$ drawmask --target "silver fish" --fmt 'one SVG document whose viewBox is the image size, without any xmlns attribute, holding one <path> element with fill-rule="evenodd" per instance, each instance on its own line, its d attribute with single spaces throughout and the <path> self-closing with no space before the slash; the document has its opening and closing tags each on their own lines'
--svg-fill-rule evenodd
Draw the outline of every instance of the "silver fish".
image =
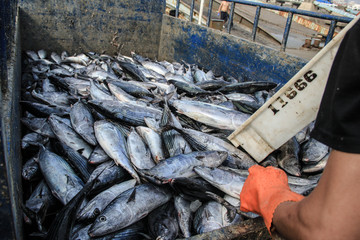
<svg viewBox="0 0 360 240">
<path fill-rule="evenodd" d="M 82 227 L 76 231 L 73 230 L 73 233 L 71 235 L 70 240 L 90 240 L 90 235 L 89 237 L 88 232 L 89 228 L 90 230 L 91 224 L 89 224 L 87 225 L 83 227 Z"/>
<path fill-rule="evenodd" d="M 90 62 L 90 58 L 84 54 L 80 54 L 75 56 L 71 56 L 65 57 L 62 61 L 62 62 L 67 63 L 76 63 L 86 66 Z"/>
<path fill-rule="evenodd" d="M 89 183 L 95 179 L 96 177 L 96 181 L 93 187 L 93 194 L 97 194 L 98 193 L 108 186 L 118 183 L 122 181 L 127 178 L 128 178 L 128 174 L 127 173 L 123 168 L 116 165 L 114 161 L 113 162 L 112 160 L 98 165 L 93 171 L 89 177 L 87 183 Z"/>
<path fill-rule="evenodd" d="M 217 202 L 213 201 L 208 201 L 197 210 L 194 217 L 193 226 L 197 234 L 200 234 L 222 228 L 222 227 L 227 226 L 224 224 L 222 210 L 223 212 L 223 206 Z"/>
<path fill-rule="evenodd" d="M 92 219 L 94 218 L 101 213 L 110 202 L 115 199 L 118 195 L 127 190 L 134 187 L 136 183 L 136 180 L 132 179 L 131 180 L 125 181 L 118 184 L 116 184 L 109 188 L 103 191 L 90 200 L 81 210 L 81 211 L 77 213 L 77 219 L 79 220 Z"/>
<path fill-rule="evenodd" d="M 233 206 L 237 208 L 238 210 L 240 207 L 240 199 L 232 197 L 232 196 L 226 194 L 224 197 L 224 200 L 231 204 Z M 245 216 L 247 218 L 255 218 L 259 217 L 259 215 L 255 213 L 251 212 L 240 212 L 241 216 Z"/>
<path fill-rule="evenodd" d="M 92 164 L 99 164 L 107 161 L 111 159 L 110 158 L 101 147 L 100 145 L 97 145 L 91 154 L 88 160 L 89 163 Z"/>
<path fill-rule="evenodd" d="M 186 154 L 181 154 L 164 160 L 159 163 L 151 169 L 141 171 L 149 180 L 158 181 L 165 183 L 169 181 L 174 178 L 185 177 L 190 177 L 197 176 L 193 169 L 197 166 L 201 166 L 216 167 L 220 165 L 225 160 L 227 156 L 227 152 L 210 151 L 198 152 L 193 152 Z"/>
<path fill-rule="evenodd" d="M 52 52 L 50 56 L 51 60 L 53 60 L 56 64 L 60 64 L 62 60 L 61 61 L 61 57 L 57 54 L 58 53 Z"/>
<path fill-rule="evenodd" d="M 94 120 L 90 110 L 81 102 L 79 101 L 73 105 L 70 112 L 70 117 L 71 123 L 75 131 L 86 141 L 90 144 L 94 146 L 98 145 L 97 144 L 93 126 L 94 122 Z"/>
<path fill-rule="evenodd" d="M 189 153 L 193 151 L 189 143 L 184 139 L 180 133 L 175 130 L 170 130 L 166 131 L 162 131 L 161 135 L 164 141 L 166 147 L 169 153 L 170 157 L 177 156 L 175 155 L 186 153 L 184 154 Z M 167 104 L 165 104 L 161 121 L 158 128 L 160 128 L 160 126 L 166 126 L 169 122 L 176 127 L 181 128 L 181 124 L 178 120 L 172 113 L 169 108 Z"/>
<path fill-rule="evenodd" d="M 228 156 L 226 160 L 223 164 L 234 168 L 248 169 L 250 167 L 256 164 L 255 160 L 254 160 L 246 153 L 233 146 L 233 145 L 221 139 L 210 134 L 205 133 L 188 128 L 176 128 L 176 130 L 180 132 L 187 142 L 195 149 L 199 151 L 209 150 L 216 151 L 224 151 L 228 152 Z"/>
<path fill-rule="evenodd" d="M 119 87 L 111 83 L 108 83 L 108 88 L 109 86 L 110 91 L 119 101 L 127 103 L 133 103 L 131 104 L 147 107 L 151 106 L 150 105 L 150 104 L 135 97 L 129 94 L 123 90 Z"/>
<path fill-rule="evenodd" d="M 144 126 L 145 124 L 144 118 L 148 117 L 158 119 L 160 119 L 161 115 L 161 111 L 157 109 L 150 107 L 146 107 L 131 103 L 124 103 L 117 100 L 116 101 L 106 100 L 101 101 L 97 100 L 89 100 L 88 103 L 89 103 L 103 114 L 108 116 L 131 124 Z"/>
<path fill-rule="evenodd" d="M 97 80 L 102 81 L 108 79 L 108 78 L 117 80 L 119 78 L 114 74 L 110 73 L 103 70 L 94 70 L 96 71 L 92 71 L 87 75 L 90 77 Z"/>
<path fill-rule="evenodd" d="M 177 212 L 177 216 L 179 225 L 179 227 L 184 237 L 187 238 L 191 236 L 191 231 L 192 213 L 190 207 L 191 202 L 186 200 L 180 196 L 175 196 L 174 199 L 174 205 Z"/>
<path fill-rule="evenodd" d="M 167 69 L 160 64 L 156 62 L 150 61 L 142 61 L 141 64 L 146 68 L 154 71 L 162 75 L 163 76 L 165 76 L 168 71 Z"/>
<path fill-rule="evenodd" d="M 174 85 L 170 84 L 171 85 L 158 82 L 152 82 L 152 84 L 153 84 L 165 94 L 167 94 L 174 93 L 176 89 L 175 89 Z"/>
<path fill-rule="evenodd" d="M 128 154 L 133 165 L 136 169 L 149 169 L 155 166 L 155 162 L 153 160 L 151 156 L 151 153 L 149 149 L 146 145 L 141 137 L 136 131 L 133 127 L 127 139 L 127 146 Z"/>
<path fill-rule="evenodd" d="M 106 100 L 115 101 L 116 98 L 109 92 L 105 91 L 104 89 L 100 88 L 98 84 L 96 84 L 92 79 L 90 82 L 90 94 L 92 99 L 102 101 L 102 100 Z"/>
<path fill-rule="evenodd" d="M 137 98 L 129 94 L 120 87 L 110 82 L 109 81 L 108 85 L 110 92 L 119 100 L 125 102 L 133 102 L 137 101 Z"/>
<path fill-rule="evenodd" d="M 90 81 L 82 80 L 74 78 L 64 78 L 64 81 L 69 89 L 69 92 L 73 93 L 73 94 L 82 96 L 86 97 L 90 96 Z"/>
<path fill-rule="evenodd" d="M 112 201 L 96 219 L 89 231 L 89 236 L 94 237 L 101 236 L 124 228 L 134 223 L 147 216 L 153 210 L 169 201 L 172 195 L 167 189 L 151 184 L 146 183 L 137 186 L 124 192 Z"/>
<path fill-rule="evenodd" d="M 326 154 L 321 160 L 313 164 L 307 164 L 302 167 L 302 172 L 305 173 L 313 173 L 322 172 L 324 169 L 327 163 L 330 153 Z"/>
<path fill-rule="evenodd" d="M 168 201 L 168 202 L 151 212 L 148 217 L 148 224 L 150 233 L 154 239 L 171 240 L 175 240 L 178 234 L 179 230 L 179 225 L 176 217 L 176 213 L 174 205 L 172 201 Z"/>
<path fill-rule="evenodd" d="M 38 60 L 40 59 L 38 55 L 35 51 L 30 50 L 26 50 L 28 51 L 25 51 L 26 55 L 31 59 L 34 61 Z"/>
<path fill-rule="evenodd" d="M 40 49 L 40 51 L 39 49 L 37 53 L 40 59 L 45 59 L 47 55 L 47 53 L 44 49 Z"/>
<path fill-rule="evenodd" d="M 109 79 L 105 82 L 110 83 L 118 87 L 119 87 L 129 94 L 133 96 L 140 97 L 148 96 L 151 97 L 152 95 L 152 93 L 146 88 L 141 85 L 136 84 L 136 82 L 132 81 L 114 80 Z"/>
<path fill-rule="evenodd" d="M 26 161 L 22 168 L 22 177 L 26 180 L 30 181 L 35 180 L 39 177 L 41 176 L 41 172 L 40 168 L 38 164 L 38 154 L 35 155 L 35 156 L 31 158 Z"/>
<path fill-rule="evenodd" d="M 95 134 L 97 140 L 102 148 L 107 154 L 111 158 L 115 161 L 116 164 L 121 166 L 139 183 L 140 179 L 137 173 L 132 166 L 130 161 L 127 155 L 126 148 L 126 141 L 124 137 L 116 126 L 109 122 L 105 120 L 101 120 L 95 122 L 94 126 Z"/>
<path fill-rule="evenodd" d="M 184 93 L 191 95 L 205 94 L 209 94 L 209 92 L 203 89 L 192 83 L 187 82 L 183 81 L 179 81 L 174 79 L 169 79 L 168 82 L 174 85 L 180 93 L 186 92 Z"/>
<path fill-rule="evenodd" d="M 250 116 L 249 114 L 244 114 L 244 113 L 215 105 L 198 101 L 180 100 L 174 100 L 169 102 L 172 106 L 176 108 L 178 113 L 183 114 L 197 121 L 210 126 L 221 129 L 234 130 L 243 124 Z"/>
<path fill-rule="evenodd" d="M 45 136 L 42 136 L 42 135 L 35 132 L 31 132 L 33 133 L 29 133 L 24 136 L 21 141 L 21 145 L 22 149 L 26 149 L 27 148 L 31 145 L 35 145 L 36 146 L 40 144 L 45 145 L 49 140 L 49 138 Z"/>
<path fill-rule="evenodd" d="M 300 147 L 295 137 L 293 137 L 280 147 L 279 150 L 280 152 L 277 158 L 279 166 L 288 173 L 295 176 L 300 176 L 301 174 L 300 160 L 299 157 Z"/>
<path fill-rule="evenodd" d="M 135 128 L 137 129 L 136 130 L 145 142 L 149 148 L 153 159 L 155 163 L 159 163 L 161 160 L 165 159 L 165 154 L 163 148 L 163 142 L 161 137 L 158 133 L 151 129 L 146 127 L 139 126 Z"/>
<path fill-rule="evenodd" d="M 239 93 L 228 93 L 230 94 L 226 94 L 225 97 L 230 100 L 235 101 L 243 101 L 256 102 L 256 100 L 253 96 L 249 94 Z"/>
<path fill-rule="evenodd" d="M 59 140 L 76 151 L 78 151 L 83 156 L 87 159 L 88 159 L 92 151 L 92 149 L 90 145 L 78 134 L 70 127 L 62 121 L 62 118 L 52 114 L 49 118 L 49 122 L 53 131 Z"/>
<path fill-rule="evenodd" d="M 25 204 L 25 208 L 29 210 L 36 215 L 34 216 L 29 216 L 30 218 L 34 218 L 33 221 L 36 222 L 38 229 L 40 232 L 44 231 L 43 226 L 43 222 L 44 222 L 49 210 L 53 210 L 52 209 L 58 202 L 51 192 L 44 180 L 41 180 L 40 182 L 35 188 L 30 197 L 26 200 Z M 25 215 L 27 211 L 23 211 Z"/>
<path fill-rule="evenodd" d="M 56 154 L 42 147 L 40 151 L 39 158 L 39 165 L 41 170 L 48 185 L 56 198 L 58 199 L 65 205 L 83 188 L 84 184 L 82 181 L 75 173 L 68 163 L 62 158 Z"/>
<path fill-rule="evenodd" d="M 188 153 L 192 152 L 192 149 L 188 142 L 182 137 L 180 133 L 179 133 L 175 130 L 169 130 L 171 131 L 166 131 L 162 132 L 162 137 L 164 140 L 165 145 L 169 153 L 170 157 L 171 157 L 175 156 L 179 154 Z"/>
<path fill-rule="evenodd" d="M 305 143 L 302 147 L 302 162 L 306 164 L 314 164 L 318 162 L 324 158 L 329 152 L 330 150 L 328 146 L 320 142 L 313 138 L 310 139 L 310 140 Z"/>
<path fill-rule="evenodd" d="M 195 82 L 198 83 L 204 82 L 208 80 L 206 76 L 205 72 L 197 68 L 195 71 L 194 78 L 195 78 Z"/>
<path fill-rule="evenodd" d="M 188 79 L 184 78 L 182 75 L 176 74 L 169 72 L 165 74 L 165 77 L 167 81 L 173 80 L 183 82 L 186 82 L 184 83 L 188 82 L 189 83 Z M 192 83 L 194 82 L 189 82 Z"/>
<path fill-rule="evenodd" d="M 45 137 L 54 138 L 56 138 L 56 136 L 53 131 L 47 119 L 45 118 L 21 118 L 21 122 L 27 127 L 33 131 Z"/>
<path fill-rule="evenodd" d="M 194 168 L 194 171 L 203 178 L 214 186 L 231 196 L 236 198 L 240 198 L 240 194 L 244 183 L 246 179 L 247 178 L 242 176 L 234 172 L 228 171 L 218 168 L 211 168 L 202 166 L 198 166 Z"/>
<path fill-rule="evenodd" d="M 60 67 L 59 68 L 55 68 L 50 70 L 49 73 L 49 75 L 57 75 L 69 77 L 73 76 L 74 74 L 70 71 L 64 68 Z"/>
<path fill-rule="evenodd" d="M 42 80 L 42 87 L 41 87 L 43 92 L 56 92 L 57 90 L 56 86 L 50 82 L 51 81 L 47 78 L 46 78 Z"/>
</svg>

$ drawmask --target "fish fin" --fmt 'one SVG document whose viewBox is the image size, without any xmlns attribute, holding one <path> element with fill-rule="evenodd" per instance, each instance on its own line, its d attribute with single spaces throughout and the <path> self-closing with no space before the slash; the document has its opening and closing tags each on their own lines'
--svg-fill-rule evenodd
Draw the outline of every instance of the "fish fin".
<svg viewBox="0 0 360 240">
<path fill-rule="evenodd" d="M 127 203 L 128 203 L 135 200 L 136 193 L 136 189 L 134 188 L 127 201 Z"/>
<path fill-rule="evenodd" d="M 59 195 L 56 191 L 52 190 L 51 189 L 51 193 L 58 199 L 61 199 Z"/>
<path fill-rule="evenodd" d="M 164 101 L 166 102 L 172 99 L 175 95 L 176 91 L 172 91 L 174 92 L 169 93 L 164 96 Z"/>
<path fill-rule="evenodd" d="M 186 149 L 186 148 L 185 144 L 184 146 L 180 148 L 181 154 L 184 154 Z"/>
<path fill-rule="evenodd" d="M 79 149 L 78 148 L 77 152 L 82 155 L 85 149 L 83 148 Z"/>
<path fill-rule="evenodd" d="M 67 185 L 68 183 L 71 187 L 75 187 L 75 185 L 73 181 L 70 177 L 69 175 L 65 174 L 65 175 L 67 179 L 66 182 L 67 180 Z"/>
<path fill-rule="evenodd" d="M 44 189 L 42 187 L 39 194 L 40 199 L 41 197 L 42 199 L 44 195 L 45 196 L 44 192 L 43 194 Z"/>
<path fill-rule="evenodd" d="M 152 183 L 160 185 L 168 183 L 172 181 L 172 179 L 164 179 L 154 175 L 150 174 L 145 170 L 139 170 L 138 173 L 141 177 L 148 181 L 152 182 Z"/>
</svg>

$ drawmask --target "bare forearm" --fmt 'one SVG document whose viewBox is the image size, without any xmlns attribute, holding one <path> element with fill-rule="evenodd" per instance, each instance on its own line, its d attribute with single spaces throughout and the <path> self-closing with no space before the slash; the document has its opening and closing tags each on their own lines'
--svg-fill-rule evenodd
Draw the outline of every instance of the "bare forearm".
<svg viewBox="0 0 360 240">
<path fill-rule="evenodd" d="M 274 213 L 273 220 L 273 226 L 276 232 L 287 239 L 309 239 L 308 234 L 310 231 L 301 219 L 301 215 L 299 207 L 300 202 L 284 202 L 279 205 L 276 209 Z"/>
<path fill-rule="evenodd" d="M 359 215 L 360 204 L 359 200 L 360 196 L 360 189 L 357 187 L 360 183 L 360 177 L 359 173 L 360 165 L 360 154 L 349 154 L 337 151 L 332 151 L 329 158 L 327 165 L 317 186 L 309 196 L 298 202 L 283 202 L 276 207 L 273 217 L 273 225 L 278 233 L 288 239 L 359 239 L 360 235 L 360 231 L 358 227 L 360 223 L 360 213 Z"/>
</svg>

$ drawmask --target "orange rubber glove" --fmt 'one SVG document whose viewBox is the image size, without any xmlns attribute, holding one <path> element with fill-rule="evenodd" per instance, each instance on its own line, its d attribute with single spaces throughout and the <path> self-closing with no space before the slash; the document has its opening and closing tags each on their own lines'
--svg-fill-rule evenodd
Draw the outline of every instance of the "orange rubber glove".
<svg viewBox="0 0 360 240">
<path fill-rule="evenodd" d="M 255 165 L 249 168 L 249 175 L 245 182 L 240 195 L 240 210 L 244 212 L 253 212 L 262 216 L 269 233 L 271 233 L 270 228 L 275 210 L 280 203 L 288 201 L 299 201 L 305 197 L 292 191 L 291 191 L 289 187 L 286 173 L 280 169 L 271 166 L 265 168 L 259 165 Z"/>
</svg>

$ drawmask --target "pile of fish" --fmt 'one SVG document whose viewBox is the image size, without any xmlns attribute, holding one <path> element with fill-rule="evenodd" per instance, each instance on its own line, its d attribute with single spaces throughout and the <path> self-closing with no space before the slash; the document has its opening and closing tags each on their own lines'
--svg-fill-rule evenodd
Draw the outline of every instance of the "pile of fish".
<svg viewBox="0 0 360 240">
<path fill-rule="evenodd" d="M 49 54 L 43 50 L 25 52 L 22 80 L 22 143 L 23 167 L 24 214 L 27 238 L 43 239 L 166 239 L 185 238 L 234 224 L 258 215 L 239 211 L 239 195 L 248 173 L 247 169 L 257 163 L 244 151 L 233 146 L 226 138 L 258 109 L 275 91 L 278 84 L 231 77 L 219 76 L 194 64 L 151 60 L 132 52 L 131 57 L 120 55 L 112 56 L 90 52 L 70 56 L 67 52 Z M 286 171 L 291 189 L 303 195 L 309 194 L 316 185 L 327 160 L 329 148 L 309 137 L 311 124 L 267 158 L 260 165 L 280 167 Z"/>
</svg>

